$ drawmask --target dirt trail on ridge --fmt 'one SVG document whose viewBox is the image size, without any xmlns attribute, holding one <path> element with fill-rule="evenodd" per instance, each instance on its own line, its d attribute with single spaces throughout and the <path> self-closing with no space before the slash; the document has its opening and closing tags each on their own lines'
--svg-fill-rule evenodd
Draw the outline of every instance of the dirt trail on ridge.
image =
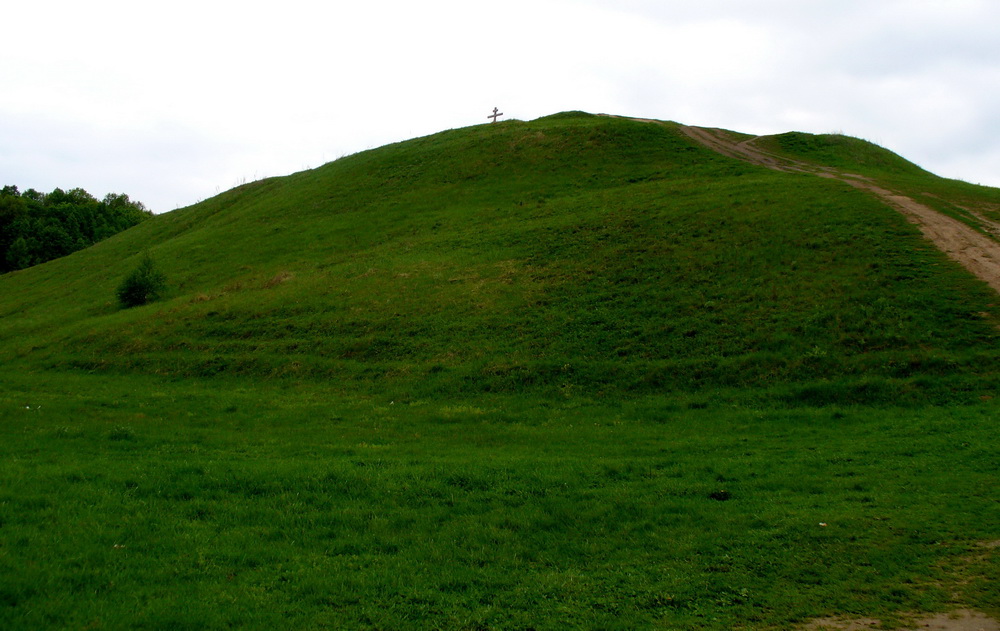
<svg viewBox="0 0 1000 631">
<path fill-rule="evenodd" d="M 780 171 L 803 173 L 838 180 L 870 193 L 901 213 L 912 223 L 917 225 L 925 237 L 950 257 L 1000 293 L 1000 243 L 965 224 L 899 193 L 880 187 L 867 178 L 828 167 L 823 167 L 791 159 L 768 152 L 754 145 L 761 137 L 740 141 L 733 139 L 725 130 L 686 126 L 681 126 L 681 131 L 697 142 L 721 154 Z M 988 230 L 1000 234 L 1000 226 L 987 221 Z"/>
</svg>

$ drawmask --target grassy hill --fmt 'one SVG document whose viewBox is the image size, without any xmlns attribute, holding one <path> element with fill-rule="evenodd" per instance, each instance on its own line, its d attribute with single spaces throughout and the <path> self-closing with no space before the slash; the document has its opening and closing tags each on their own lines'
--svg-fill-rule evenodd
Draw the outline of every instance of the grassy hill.
<svg viewBox="0 0 1000 631">
<path fill-rule="evenodd" d="M 161 215 L 83 252 L 0 278 L 0 628 L 41 628 L 788 629 L 825 614 L 873 616 L 895 625 L 912 613 L 965 606 L 1000 614 L 995 420 L 1000 351 L 998 296 L 935 248 L 895 210 L 844 182 L 766 169 L 713 152 L 684 135 L 679 126 L 570 112 L 528 122 L 510 121 L 444 132 L 357 154 L 309 171 L 247 184 L 188 208 Z M 1000 213 L 1000 191 L 935 177 L 876 145 L 840 136 L 787 134 L 757 140 L 776 155 L 856 172 L 979 227 Z M 164 300 L 130 310 L 116 304 L 115 288 L 147 253 L 169 280 Z"/>
<path fill-rule="evenodd" d="M 685 139 L 674 126 L 569 113 L 541 119 L 450 131 L 351 156 L 315 170 L 249 184 L 202 203 L 167 215 L 89 251 L 30 271 L 4 276 L 0 358 L 86 370 L 204 377 L 219 374 L 258 378 L 332 379 L 400 397 L 535 389 L 588 394 L 779 388 L 778 397 L 829 400 L 969 400 L 996 386 L 996 315 L 991 294 L 932 247 L 892 209 L 842 184 L 778 173 L 720 156 Z M 809 144 L 800 134 L 775 138 L 783 150 L 844 167 L 915 178 L 933 189 L 938 179 L 888 152 L 854 140 Z M 113 301 L 114 287 L 147 250 L 170 280 L 169 301 L 124 312 Z"/>
</svg>

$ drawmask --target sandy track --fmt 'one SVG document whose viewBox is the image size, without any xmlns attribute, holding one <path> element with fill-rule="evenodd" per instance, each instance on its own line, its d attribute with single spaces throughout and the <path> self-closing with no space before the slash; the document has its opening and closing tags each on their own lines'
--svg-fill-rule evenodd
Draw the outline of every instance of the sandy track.
<svg viewBox="0 0 1000 631">
<path fill-rule="evenodd" d="M 1000 625 L 994 620 L 980 613 L 968 610 L 960 610 L 945 614 L 941 614 L 925 617 L 918 620 L 898 631 L 1000 631 Z M 813 621 L 804 627 L 803 631 L 876 631 L 884 628 L 880 620 L 872 619 L 858 619 L 826 618 Z"/>
<path fill-rule="evenodd" d="M 918 226 L 924 236 L 950 257 L 1000 293 L 1000 243 L 962 222 L 942 214 L 929 207 L 903 195 L 878 186 L 866 178 L 827 167 L 821 167 L 775 155 L 756 147 L 754 143 L 760 137 L 742 141 L 735 141 L 723 130 L 686 126 L 681 126 L 681 131 L 694 140 L 707 147 L 724 155 L 781 171 L 805 173 L 838 180 L 870 193 L 901 213 L 911 222 Z M 1000 234 L 1000 226 L 989 227 Z"/>
</svg>

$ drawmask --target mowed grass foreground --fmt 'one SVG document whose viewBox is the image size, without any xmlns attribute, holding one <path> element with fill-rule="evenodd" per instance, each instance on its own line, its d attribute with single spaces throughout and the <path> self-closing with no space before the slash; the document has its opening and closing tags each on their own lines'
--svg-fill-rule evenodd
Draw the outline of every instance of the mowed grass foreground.
<svg viewBox="0 0 1000 631">
<path fill-rule="evenodd" d="M 899 620 L 908 613 L 968 606 L 999 616 L 996 394 L 1000 379 L 997 295 L 931 246 L 896 212 L 847 184 L 744 164 L 695 145 L 672 123 L 655 124 L 569 113 L 529 122 L 513 121 L 447 132 L 358 154 L 307 172 L 258 182 L 163 216 L 64 259 L 0 277 L 0 629 L 80 628 L 655 629 L 786 629 L 817 616 L 840 614 Z M 936 178 L 876 146 L 851 139 L 793 134 L 761 141 L 777 152 L 851 169 L 975 225 L 998 217 L 1000 191 Z M 132 309 L 118 308 L 114 289 L 147 253 L 168 279 L 163 301 Z"/>
<path fill-rule="evenodd" d="M 211 628 L 544 629 L 586 628 L 749 629 L 783 628 L 832 611 L 893 619 L 908 612 L 946 609 L 958 603 L 996 612 L 1000 565 L 983 543 L 997 539 L 995 404 L 921 409 L 821 408 L 774 410 L 682 407 L 662 399 L 580 405 L 521 397 L 399 404 L 323 395 L 322 389 L 215 387 L 157 381 L 50 375 L 43 384 L 30 377 L 5 377 L 0 402 L 0 620 L 4 629 L 80 628 L 207 629 Z"/>
</svg>

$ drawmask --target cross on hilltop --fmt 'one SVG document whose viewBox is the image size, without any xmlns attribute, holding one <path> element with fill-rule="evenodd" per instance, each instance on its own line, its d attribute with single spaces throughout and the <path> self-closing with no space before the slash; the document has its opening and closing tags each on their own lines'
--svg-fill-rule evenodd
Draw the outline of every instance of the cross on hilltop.
<svg viewBox="0 0 1000 631">
<path fill-rule="evenodd" d="M 492 123 L 498 122 L 497 121 L 498 116 L 503 116 L 503 113 L 498 111 L 498 107 L 495 107 L 492 115 L 489 115 L 486 117 L 492 119 Z"/>
</svg>

